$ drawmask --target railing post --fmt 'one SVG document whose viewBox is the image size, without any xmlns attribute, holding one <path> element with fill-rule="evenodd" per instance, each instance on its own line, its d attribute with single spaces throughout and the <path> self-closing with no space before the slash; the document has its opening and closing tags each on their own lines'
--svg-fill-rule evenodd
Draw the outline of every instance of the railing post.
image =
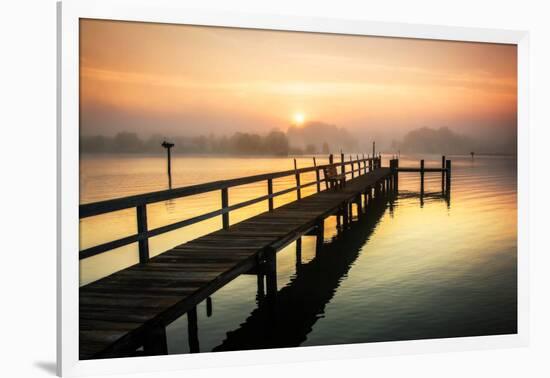
<svg viewBox="0 0 550 378">
<path fill-rule="evenodd" d="M 221 202 L 222 210 L 224 210 L 229 206 L 228 195 L 228 188 L 222 188 L 221 191 Z M 223 214 L 222 212 L 222 225 L 224 230 L 227 230 L 229 227 L 229 214 L 228 212 L 224 212 Z"/>
<path fill-rule="evenodd" d="M 367 172 L 367 161 L 365 160 L 365 156 L 363 152 L 362 156 L 363 162 L 364 174 L 368 173 Z"/>
<path fill-rule="evenodd" d="M 341 174 L 346 175 L 345 164 L 344 159 L 344 155 L 341 151 L 340 158 L 341 156 Z"/>
<path fill-rule="evenodd" d="M 300 178 L 300 175 L 297 170 L 297 163 L 295 158 L 294 160 L 294 164 L 296 183 L 297 195 L 297 199 L 300 200 L 301 198 Z"/>
<path fill-rule="evenodd" d="M 317 158 L 313 157 L 313 163 L 315 168 L 316 180 L 316 184 L 317 192 L 320 192 L 320 175 L 319 170 L 317 167 L 316 163 L 316 159 Z"/>
<path fill-rule="evenodd" d="M 368 154 L 367 156 L 369 168 L 369 172 L 372 172 L 373 168 L 373 161 L 369 156 Z"/>
<path fill-rule="evenodd" d="M 149 249 L 147 233 L 148 232 L 147 217 L 147 211 L 146 204 L 141 204 L 136 207 L 137 224 L 137 228 L 138 234 L 145 234 L 145 238 L 140 238 L 138 243 L 139 249 L 139 263 L 145 263 L 149 261 Z"/>
<path fill-rule="evenodd" d="M 271 197 L 273 194 L 273 181 L 270 177 L 267 181 L 267 185 L 268 195 L 270 196 L 268 199 L 268 209 L 270 212 L 273 211 L 274 207 L 274 202 L 273 197 Z"/>
<path fill-rule="evenodd" d="M 333 165 L 334 163 L 334 159 L 333 154 L 329 154 L 329 165 Z M 324 176 L 325 183 L 325 187 L 328 191 L 329 187 L 329 183 L 326 176 Z"/>
<path fill-rule="evenodd" d="M 355 174 L 354 170 L 355 172 L 354 167 L 354 163 L 352 159 L 352 157 L 350 154 L 350 158 L 351 174 L 353 179 L 355 175 L 354 172 Z"/>
</svg>

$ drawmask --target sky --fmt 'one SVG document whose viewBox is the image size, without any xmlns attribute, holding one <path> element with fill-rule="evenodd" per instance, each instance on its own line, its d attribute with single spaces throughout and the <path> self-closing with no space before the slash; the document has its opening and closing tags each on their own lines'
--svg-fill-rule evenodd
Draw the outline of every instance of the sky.
<svg viewBox="0 0 550 378">
<path fill-rule="evenodd" d="M 266 133 L 273 129 L 285 130 L 291 125 L 299 126 L 310 121 L 331 123 L 357 133 L 384 133 L 393 138 L 419 127 L 447 127 L 467 135 L 500 138 L 515 137 L 517 124 L 517 47 L 513 45 L 274 31 L 97 20 L 80 20 L 80 126 L 82 135 L 112 135 L 120 131 L 136 132 L 142 135 L 161 134 L 169 135 L 230 134 L 236 131 Z"/>
</svg>

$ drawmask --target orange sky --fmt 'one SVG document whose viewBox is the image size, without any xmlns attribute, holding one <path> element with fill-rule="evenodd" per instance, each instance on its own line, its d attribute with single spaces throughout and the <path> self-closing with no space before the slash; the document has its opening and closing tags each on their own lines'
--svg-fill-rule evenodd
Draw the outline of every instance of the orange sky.
<svg viewBox="0 0 550 378">
<path fill-rule="evenodd" d="M 483 129 L 499 133 L 515 133 L 517 114 L 517 48 L 512 45 L 505 45 L 270 31 L 92 20 L 82 20 L 80 28 L 81 100 L 81 130 L 84 135 L 109 134 L 124 130 L 145 134 L 164 133 L 171 135 L 230 133 L 236 130 L 266 132 L 274 128 L 286 129 L 298 113 L 303 114 L 306 121 L 317 120 L 359 131 L 394 132 L 397 136 L 407 130 L 423 126 L 436 127 L 445 126 L 471 133 Z"/>
</svg>

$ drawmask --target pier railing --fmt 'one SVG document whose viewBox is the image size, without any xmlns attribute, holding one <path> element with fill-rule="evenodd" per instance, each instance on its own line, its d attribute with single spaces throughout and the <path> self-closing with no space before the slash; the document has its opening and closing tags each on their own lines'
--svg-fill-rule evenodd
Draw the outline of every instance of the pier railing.
<svg viewBox="0 0 550 378">
<path fill-rule="evenodd" d="M 340 168 L 340 172 L 352 177 L 362 175 L 381 167 L 381 157 L 350 157 L 347 161 L 342 153 L 339 162 L 333 162 L 333 156 L 329 155 L 329 164 L 318 165 L 313 157 L 313 166 L 302 168 L 297 168 L 295 160 L 295 169 L 213 182 L 148 193 L 115 199 L 80 205 L 79 214 L 80 219 L 132 208 L 136 208 L 137 233 L 132 235 L 84 249 L 79 252 L 79 259 L 85 259 L 129 244 L 138 243 L 139 261 L 143 263 L 149 261 L 149 238 L 203 221 L 218 216 L 222 216 L 222 229 L 228 229 L 230 224 L 229 218 L 230 212 L 248 206 L 267 200 L 267 211 L 272 211 L 274 207 L 274 198 L 295 191 L 297 195 L 297 199 L 301 199 L 301 189 L 316 185 L 316 192 L 322 191 L 321 184 L 325 181 L 325 190 L 329 188 L 326 178 L 320 176 L 323 169 L 335 164 Z M 207 213 L 149 230 L 147 219 L 147 205 L 214 191 L 220 191 L 221 201 L 221 208 Z M 253 183 L 266 181 L 267 194 L 235 204 L 229 205 L 229 188 Z M 292 187 L 275 192 L 273 192 L 273 180 L 294 175 L 296 184 Z M 315 172 L 315 181 L 300 183 L 300 175 L 309 172 Z"/>
</svg>

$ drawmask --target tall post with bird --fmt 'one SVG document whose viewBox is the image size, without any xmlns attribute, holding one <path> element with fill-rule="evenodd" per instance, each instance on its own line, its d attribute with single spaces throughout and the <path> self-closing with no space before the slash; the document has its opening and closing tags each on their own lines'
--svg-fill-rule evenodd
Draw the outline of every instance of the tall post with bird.
<svg viewBox="0 0 550 378">
<path fill-rule="evenodd" d="M 172 186 L 171 167 L 171 148 L 174 147 L 174 143 L 170 143 L 165 140 L 161 145 L 163 147 L 167 150 L 167 170 L 169 187 L 171 190 Z"/>
</svg>

